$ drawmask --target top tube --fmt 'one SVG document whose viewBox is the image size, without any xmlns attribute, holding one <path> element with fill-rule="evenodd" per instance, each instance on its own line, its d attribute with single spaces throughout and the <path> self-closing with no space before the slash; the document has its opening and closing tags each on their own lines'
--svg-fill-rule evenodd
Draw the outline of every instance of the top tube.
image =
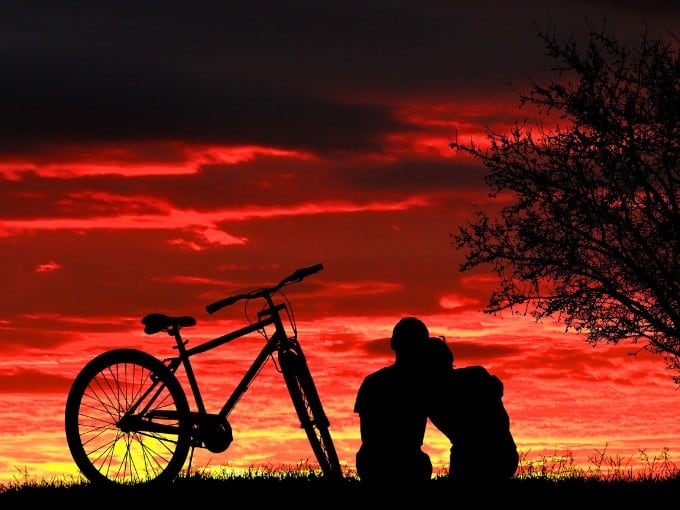
<svg viewBox="0 0 680 510">
<path fill-rule="evenodd" d="M 261 288 L 250 292 L 227 297 L 206 306 L 206 310 L 210 315 L 225 307 L 233 304 L 240 300 L 247 299 L 251 299 L 261 297 L 268 297 L 275 293 L 288 284 L 300 282 L 306 277 L 316 273 L 323 269 L 323 264 L 319 263 L 314 265 L 297 269 L 274 286 L 270 287 Z"/>
</svg>

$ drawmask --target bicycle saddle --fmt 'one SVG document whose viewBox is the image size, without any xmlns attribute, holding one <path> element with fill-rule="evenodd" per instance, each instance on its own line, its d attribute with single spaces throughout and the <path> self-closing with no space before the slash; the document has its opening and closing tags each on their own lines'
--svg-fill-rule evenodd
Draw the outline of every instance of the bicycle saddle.
<svg viewBox="0 0 680 510">
<path fill-rule="evenodd" d="M 152 313 L 145 316 L 141 321 L 145 326 L 144 331 L 147 334 L 151 335 L 163 331 L 168 331 L 169 328 L 178 328 L 188 326 L 194 326 L 196 323 L 196 318 L 189 316 L 181 316 L 175 317 L 157 313 Z"/>
</svg>

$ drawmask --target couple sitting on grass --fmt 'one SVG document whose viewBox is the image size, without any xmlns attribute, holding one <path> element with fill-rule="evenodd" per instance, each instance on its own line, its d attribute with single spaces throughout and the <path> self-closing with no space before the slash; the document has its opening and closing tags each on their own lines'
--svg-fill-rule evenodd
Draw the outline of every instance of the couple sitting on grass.
<svg viewBox="0 0 680 510">
<path fill-rule="evenodd" d="M 431 337 L 425 323 L 414 317 L 404 317 L 394 326 L 390 347 L 395 353 L 395 363 L 366 376 L 358 391 L 354 411 L 359 414 L 360 423 L 361 445 L 356 455 L 357 474 L 363 483 L 400 486 L 432 479 L 432 466 L 430 457 L 422 448 L 428 418 L 451 441 L 449 479 L 454 482 L 482 482 L 486 484 L 508 480 L 515 474 L 519 461 L 518 451 L 510 430 L 509 418 L 502 401 L 503 383 L 480 365 L 453 369 L 453 353 L 443 339 Z"/>
</svg>

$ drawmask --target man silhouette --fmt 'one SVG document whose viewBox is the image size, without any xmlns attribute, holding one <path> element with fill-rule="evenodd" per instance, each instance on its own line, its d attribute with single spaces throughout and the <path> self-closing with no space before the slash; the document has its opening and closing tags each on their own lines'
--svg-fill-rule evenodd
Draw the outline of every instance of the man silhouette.
<svg viewBox="0 0 680 510">
<path fill-rule="evenodd" d="M 400 488 L 431 479 L 432 465 L 429 457 L 422 449 L 427 420 L 427 412 L 423 396 L 425 379 L 422 375 L 422 359 L 429 333 L 425 323 L 414 317 L 404 317 L 394 326 L 390 343 L 395 355 L 394 363 L 366 376 L 357 393 L 354 410 L 359 415 L 360 425 L 361 445 L 356 455 L 357 474 L 362 482 L 375 485 L 389 485 Z"/>
<path fill-rule="evenodd" d="M 433 424 L 451 440 L 449 479 L 455 482 L 481 482 L 488 484 L 509 480 L 515 473 L 519 462 L 519 456 L 510 428 L 510 419 L 502 401 L 504 388 L 501 380 L 481 366 L 471 366 L 453 369 L 453 353 L 442 338 L 430 338 L 427 343 L 425 358 L 431 383 L 431 391 L 428 395 L 428 415 Z"/>
</svg>

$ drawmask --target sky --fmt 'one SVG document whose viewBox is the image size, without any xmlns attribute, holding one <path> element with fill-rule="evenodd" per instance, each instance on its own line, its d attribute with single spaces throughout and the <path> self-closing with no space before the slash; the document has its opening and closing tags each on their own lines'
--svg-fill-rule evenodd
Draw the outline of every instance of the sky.
<svg viewBox="0 0 680 510">
<path fill-rule="evenodd" d="M 286 291 L 296 315 L 298 334 L 331 424 L 331 433 L 343 466 L 351 473 L 359 443 L 359 422 L 352 409 L 358 385 L 367 374 L 393 361 L 388 338 L 399 317 L 415 315 L 453 348 L 456 366 L 482 364 L 502 379 L 512 431 L 524 460 L 572 458 L 579 464 L 638 466 L 645 457 L 651 463 L 665 450 L 680 465 L 680 394 L 662 360 L 627 344 L 592 346 L 557 322 L 481 312 L 495 281 L 488 267 L 460 273 L 463 256 L 452 244 L 451 234 L 471 218 L 475 207 L 492 207 L 479 163 L 450 149 L 452 139 L 482 140 L 486 125 L 501 130 L 526 114 L 518 108 L 517 90 L 552 72 L 536 29 L 551 26 L 566 38 L 605 21 L 623 40 L 638 41 L 644 30 L 663 36 L 679 24 L 680 6 L 673 2 L 519 0 L 514 2 L 393 1 L 43 2 L 9 0 L 0 6 L 0 111 L 0 455 L 0 484 L 27 479 L 77 478 L 77 470 L 66 445 L 62 414 L 70 384 L 85 363 L 100 352 L 122 346 L 141 348 L 161 358 L 173 353 L 168 336 L 144 336 L 141 318 L 151 312 L 195 316 L 198 325 L 184 330 L 190 346 L 247 323 L 241 304 L 207 315 L 205 305 L 223 297 L 274 283 L 297 268 L 322 263 L 324 270 Z M 235 441 L 223 454 L 197 453 L 192 467 L 228 469 L 300 465 L 313 460 L 278 372 L 269 362 L 230 416 Z M 229 344 L 196 360 L 201 387 L 216 413 L 263 342 L 258 335 Z M 438 470 L 448 465 L 448 441 L 430 424 L 424 447 Z"/>
</svg>

